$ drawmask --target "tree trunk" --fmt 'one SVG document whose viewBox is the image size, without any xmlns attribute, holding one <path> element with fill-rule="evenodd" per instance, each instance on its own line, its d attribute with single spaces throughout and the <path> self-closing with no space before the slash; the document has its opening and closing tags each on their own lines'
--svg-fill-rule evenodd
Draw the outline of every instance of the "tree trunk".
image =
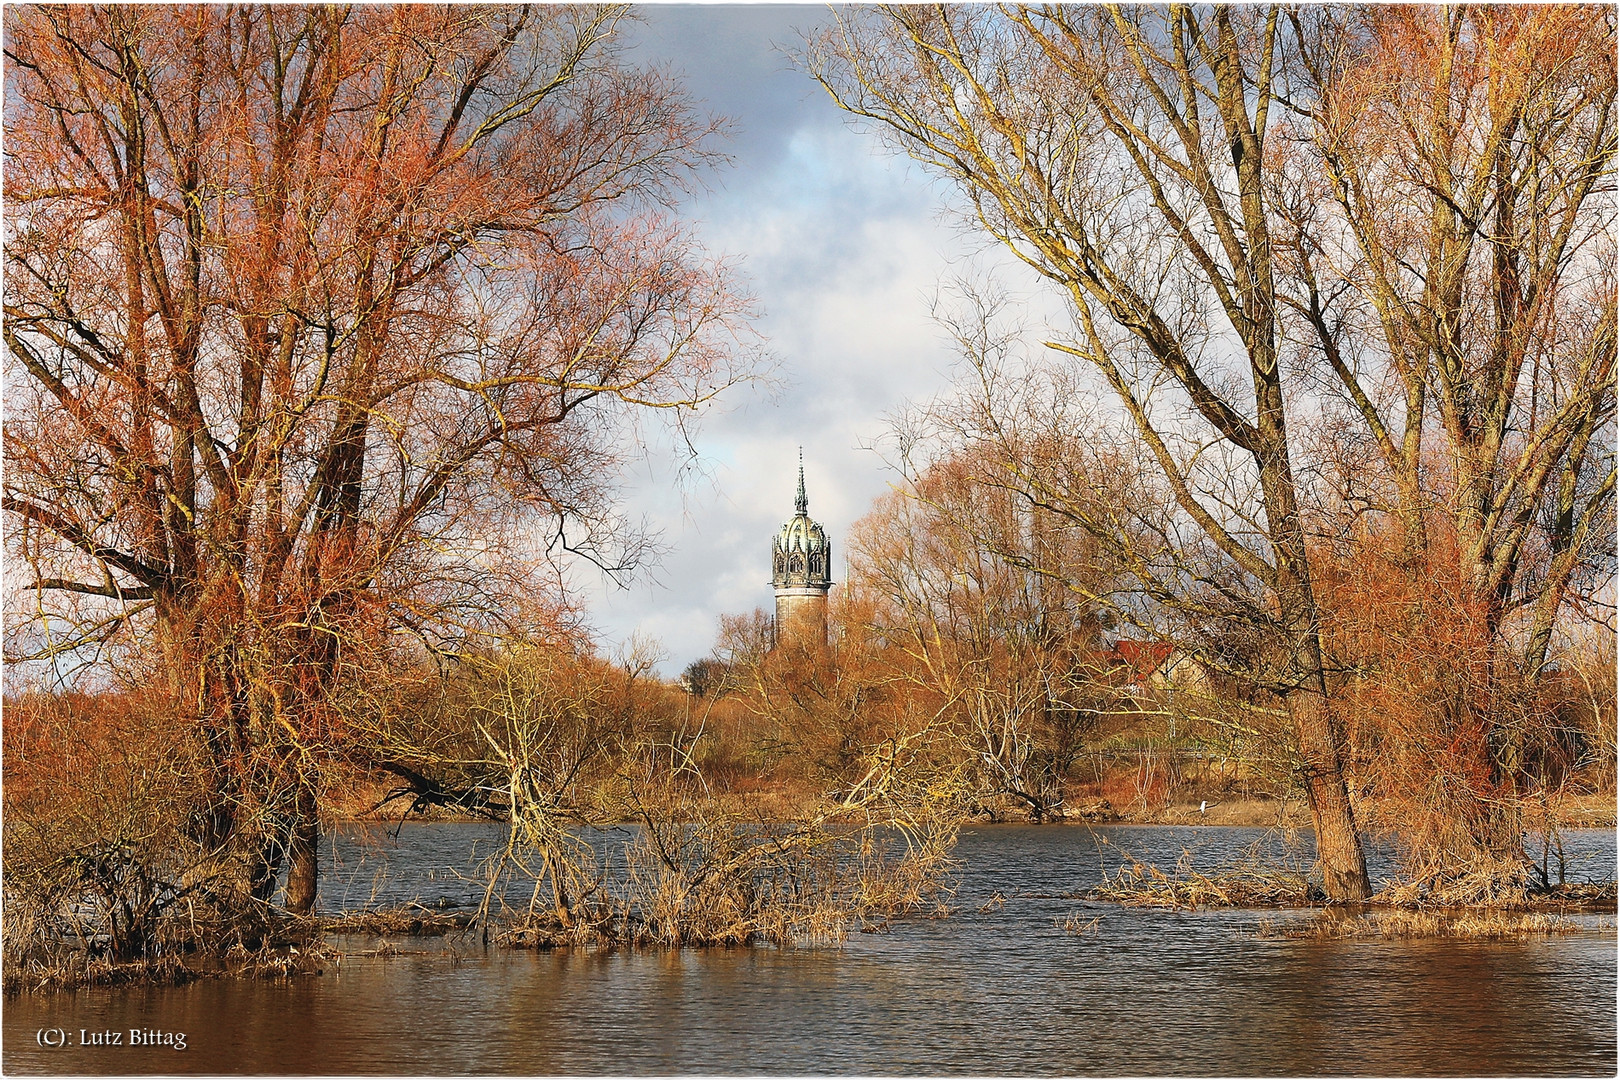
<svg viewBox="0 0 1620 1080">
<path fill-rule="evenodd" d="M 1273 587 L 1278 604 L 1280 628 L 1286 636 L 1293 687 L 1284 694 L 1303 764 L 1325 890 L 1330 901 L 1362 902 L 1370 897 L 1372 892 L 1343 769 L 1344 736 L 1328 699 L 1318 619 L 1307 552 L 1289 463 L 1280 385 L 1272 378 L 1259 383 L 1262 429 L 1270 433 L 1265 452 L 1257 455 L 1277 572 Z"/>
<path fill-rule="evenodd" d="M 1342 770 L 1341 743 L 1325 694 L 1308 686 L 1290 693 L 1285 700 L 1294 724 L 1305 769 L 1306 784 L 1326 893 L 1330 900 L 1356 902 L 1367 900 L 1371 894 L 1370 882 Z"/>
<path fill-rule="evenodd" d="M 297 797 L 294 820 L 290 832 L 288 846 L 288 875 L 286 889 L 286 909 L 294 915 L 308 915 L 313 911 L 317 893 L 318 871 L 319 824 L 314 788 L 306 783 L 301 783 Z"/>
</svg>

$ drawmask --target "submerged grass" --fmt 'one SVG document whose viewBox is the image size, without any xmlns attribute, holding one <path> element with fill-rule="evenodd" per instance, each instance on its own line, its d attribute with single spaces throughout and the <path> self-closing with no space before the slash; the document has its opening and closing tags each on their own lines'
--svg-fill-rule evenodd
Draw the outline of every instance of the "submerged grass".
<svg viewBox="0 0 1620 1080">
<path fill-rule="evenodd" d="M 1327 940 L 1441 938 L 1483 940 L 1525 940 L 1588 931 L 1595 927 L 1559 914 L 1480 908 L 1455 910 L 1395 908 L 1352 912 L 1329 907 L 1305 923 L 1278 926 L 1263 922 L 1258 936 L 1267 938 Z M 1614 930 L 1613 920 L 1598 928 Z"/>
<path fill-rule="evenodd" d="M 1084 913 L 1075 912 L 1067 915 L 1061 921 L 1054 919 L 1054 924 L 1066 933 L 1078 937 L 1100 936 L 1099 928 L 1104 916 L 1098 915 L 1087 918 Z"/>
<path fill-rule="evenodd" d="M 1521 867 L 1496 865 L 1439 879 L 1419 879 L 1391 884 L 1374 897 L 1375 902 L 1405 908 L 1489 909 L 1507 911 L 1586 912 L 1611 913 L 1616 910 L 1616 882 L 1539 884 L 1528 878 Z"/>
<path fill-rule="evenodd" d="M 1191 852 L 1184 849 L 1174 869 L 1168 872 L 1127 855 L 1124 863 L 1111 873 L 1104 869 L 1102 884 L 1084 894 L 1085 898 L 1128 906 L 1184 909 L 1326 907 L 1328 912 L 1382 910 L 1366 927 L 1324 921 L 1320 936 L 1489 936 L 1492 926 L 1504 936 L 1563 932 L 1560 916 L 1617 913 L 1617 882 L 1548 884 L 1523 862 L 1476 862 L 1388 884 L 1365 905 L 1334 905 L 1311 875 L 1311 864 L 1295 833 L 1282 831 L 1282 853 L 1266 849 L 1275 834 L 1250 846 L 1229 865 L 1208 873 L 1194 867 Z"/>
<path fill-rule="evenodd" d="M 1261 855 L 1257 846 L 1232 865 L 1208 874 L 1194 867 L 1190 851 L 1183 851 L 1172 874 L 1132 859 L 1110 875 L 1105 870 L 1103 883 L 1087 893 L 1086 898 L 1129 906 L 1186 909 L 1209 907 L 1285 907 L 1306 906 L 1321 902 L 1325 897 L 1303 869 L 1289 862 L 1278 864 Z"/>
<path fill-rule="evenodd" d="M 123 961 L 88 951 L 54 954 L 48 959 L 33 955 L 11 966 L 5 973 L 5 994 L 71 991 L 93 987 L 130 985 L 179 986 L 205 979 L 228 977 L 270 978 L 322 973 L 326 964 L 338 955 L 335 949 L 320 940 L 300 940 L 297 944 L 283 941 L 251 949 L 239 945 L 222 952 L 165 953 Z"/>
<path fill-rule="evenodd" d="M 107 957 L 81 953 L 71 957 L 57 957 L 47 961 L 33 956 L 8 969 L 5 976 L 5 993 L 67 991 L 90 987 L 134 984 L 178 986 L 192 982 L 211 974 L 185 963 L 180 957 L 169 955 L 148 959 L 120 962 Z"/>
<path fill-rule="evenodd" d="M 312 921 L 319 931 L 329 933 L 420 936 L 427 937 L 448 935 L 469 928 L 475 919 L 472 911 L 442 911 L 431 909 L 417 903 L 412 903 L 396 908 L 350 912 L 318 918 Z"/>
</svg>

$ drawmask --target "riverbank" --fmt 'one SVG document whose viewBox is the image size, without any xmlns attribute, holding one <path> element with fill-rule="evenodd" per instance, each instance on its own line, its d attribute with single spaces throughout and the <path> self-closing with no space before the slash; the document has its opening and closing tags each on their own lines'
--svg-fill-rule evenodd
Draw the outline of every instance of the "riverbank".
<svg viewBox="0 0 1620 1080">
<path fill-rule="evenodd" d="M 1129 811 L 1109 820 L 1125 824 L 1236 826 L 1281 826 L 1308 829 L 1311 825 L 1310 808 L 1301 800 L 1282 801 L 1268 798 L 1252 798 L 1205 802 L 1178 801 L 1157 809 Z M 1526 810 L 1524 824 L 1527 831 L 1542 831 L 1550 825 L 1561 830 L 1580 828 L 1615 828 L 1617 820 L 1617 805 L 1614 795 L 1591 794 L 1565 797 L 1557 804 L 1544 809 L 1533 807 Z M 1372 809 L 1372 820 L 1388 819 L 1391 815 L 1375 805 Z M 1080 820 L 1091 820 L 1082 810 Z"/>
<path fill-rule="evenodd" d="M 1153 800 L 1118 791 L 1121 785 L 1085 784 L 1068 791 L 1051 819 L 1053 823 L 1311 828 L 1310 811 L 1302 798 L 1283 800 L 1264 795 L 1190 788 Z M 715 789 L 715 797 L 740 816 L 763 821 L 802 820 L 825 806 L 825 794 L 802 785 L 770 779 L 747 778 Z M 327 822 L 397 821 L 408 801 L 381 805 L 396 782 L 350 772 L 330 789 L 322 810 Z M 1567 794 L 1543 807 L 1527 807 L 1524 825 L 1527 830 L 1616 827 L 1618 816 L 1615 794 Z M 1024 804 L 1008 801 L 986 806 L 970 821 L 1029 822 L 1030 816 Z M 436 807 L 429 810 L 420 820 L 441 821 L 485 820 Z M 1388 820 L 1392 815 L 1374 803 L 1361 808 L 1367 821 Z"/>
</svg>

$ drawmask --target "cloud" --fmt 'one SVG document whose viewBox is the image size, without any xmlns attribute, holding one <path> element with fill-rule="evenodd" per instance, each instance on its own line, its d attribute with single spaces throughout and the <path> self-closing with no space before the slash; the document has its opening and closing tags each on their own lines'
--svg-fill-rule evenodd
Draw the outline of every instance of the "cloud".
<svg viewBox="0 0 1620 1080">
<path fill-rule="evenodd" d="M 795 40 L 793 29 L 827 19 L 825 8 L 655 7 L 644 10 L 642 55 L 685 71 L 691 91 L 739 122 L 734 165 L 724 184 L 689 205 L 705 243 L 715 252 L 740 257 L 742 271 L 764 310 L 759 326 L 782 364 L 780 392 L 774 398 L 746 387 L 704 422 L 697 441 L 708 475 L 682 486 L 669 455 L 656 450 L 627 478 L 625 513 L 660 528 L 670 552 L 657 571 L 624 590 L 582 574 L 593 624 L 609 650 L 638 632 L 661 639 L 669 655 L 662 672 L 670 676 L 712 648 L 720 614 L 772 607 L 768 560 L 772 535 L 793 510 L 798 448 L 803 445 L 810 513 L 826 527 L 834 544 L 834 579 L 840 578 L 848 529 L 894 479 L 868 447 L 885 432 L 888 414 L 945 390 L 955 358 L 946 335 L 930 316 L 931 300 L 944 280 L 979 266 L 996 265 L 1016 279 L 1009 259 L 960 234 L 939 212 L 949 193 L 921 171 L 850 128 L 806 75 L 788 70 L 772 43 Z"/>
<path fill-rule="evenodd" d="M 755 164 L 772 160 L 781 152 L 781 144 L 805 125 L 839 126 L 843 121 L 822 90 L 793 66 L 789 55 L 811 34 L 831 20 L 827 7 L 815 5 L 669 5 L 640 6 L 635 22 L 624 29 L 629 60 L 666 69 L 680 77 L 688 92 L 711 114 L 732 120 L 729 150 L 741 166 L 724 183 L 746 183 Z"/>
</svg>

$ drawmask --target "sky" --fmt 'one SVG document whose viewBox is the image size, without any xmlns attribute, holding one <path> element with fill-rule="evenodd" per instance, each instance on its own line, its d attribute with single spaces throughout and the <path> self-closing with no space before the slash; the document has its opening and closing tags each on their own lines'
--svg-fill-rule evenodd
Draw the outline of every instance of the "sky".
<svg viewBox="0 0 1620 1080">
<path fill-rule="evenodd" d="M 1019 270 L 977 238 L 962 232 L 944 210 L 950 190 L 851 125 L 820 88 L 785 54 L 831 17 L 826 7 L 774 5 L 655 5 L 640 9 L 641 22 L 624 30 L 631 60 L 671 67 L 705 110 L 733 121 L 726 149 L 735 162 L 686 208 L 709 250 L 734 258 L 762 313 L 756 325 L 779 365 L 775 387 L 741 386 L 703 420 L 696 442 L 703 471 L 679 482 L 670 449 L 656 447 L 625 476 L 623 511 L 660 531 L 667 553 L 659 565 L 621 589 L 591 571 L 575 574 L 603 650 L 611 655 L 637 634 L 662 644 L 662 674 L 672 676 L 713 649 L 721 615 L 772 607 L 770 539 L 792 512 L 802 445 L 810 515 L 825 526 L 834 545 L 834 580 L 841 580 L 848 529 L 896 479 L 872 447 L 886 432 L 887 417 L 948 387 L 954 358 L 947 336 L 931 315 L 935 295 L 955 278 L 993 267 L 1016 288 Z"/>
</svg>

